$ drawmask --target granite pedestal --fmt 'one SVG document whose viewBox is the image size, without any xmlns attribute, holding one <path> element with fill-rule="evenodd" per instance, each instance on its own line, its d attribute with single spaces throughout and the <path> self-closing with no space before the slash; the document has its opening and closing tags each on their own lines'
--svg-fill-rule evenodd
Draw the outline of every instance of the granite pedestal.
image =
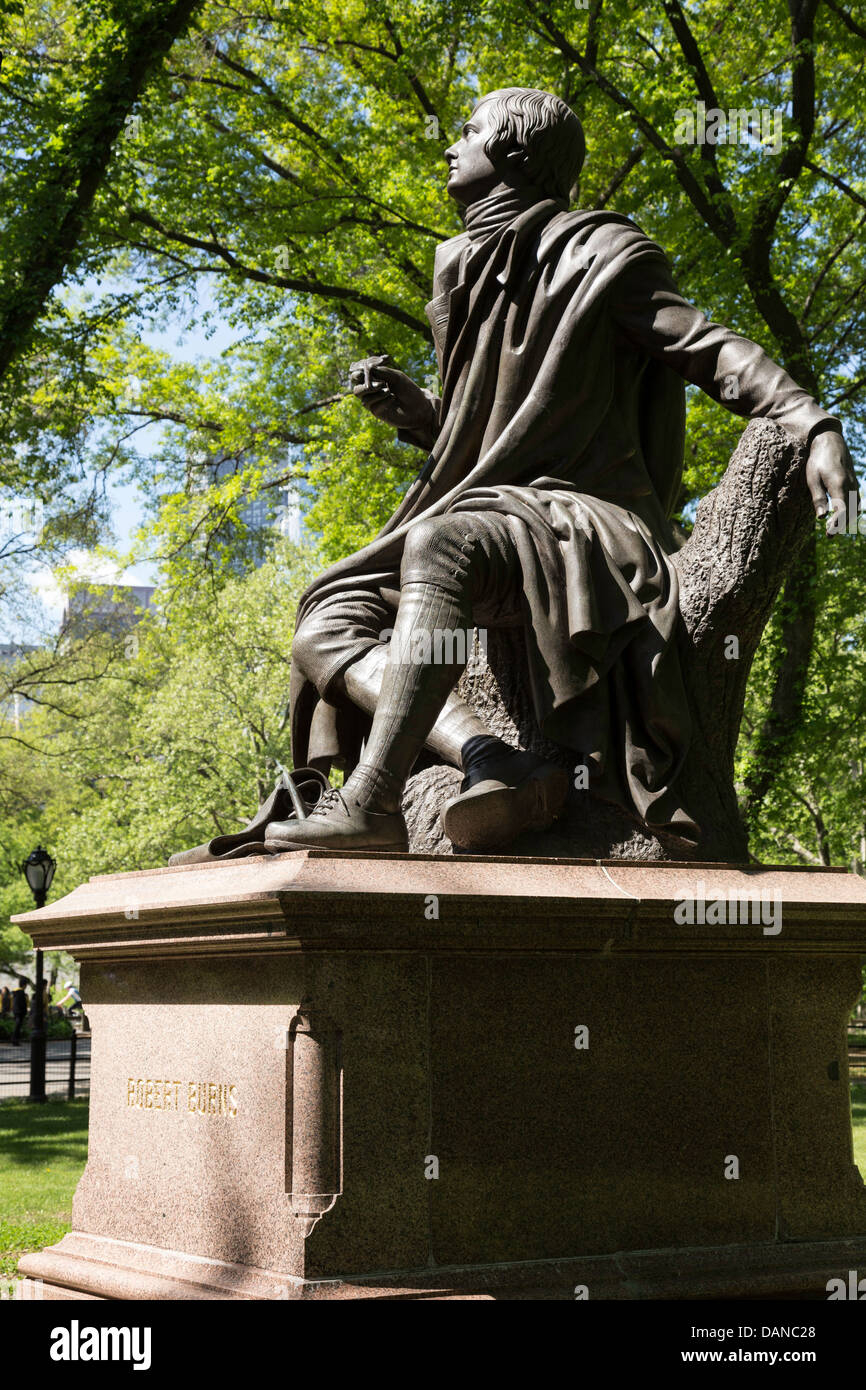
<svg viewBox="0 0 866 1390">
<path fill-rule="evenodd" d="M 845 1024 L 860 989 L 860 961 L 866 950 L 866 883 L 844 872 L 616 862 L 300 853 L 94 878 L 64 899 L 17 919 L 43 950 L 66 948 L 82 963 L 81 991 L 93 1031 L 89 1159 L 74 1199 L 73 1231 L 55 1246 L 21 1260 L 20 1270 L 56 1299 L 535 1298 L 654 1298 L 822 1293 L 828 1279 L 866 1268 L 866 1191 L 853 1163 Z M 778 928 L 748 909 L 730 904 L 731 890 L 744 890 L 782 908 Z M 699 898 L 692 921 L 682 920 L 686 893 Z"/>
</svg>

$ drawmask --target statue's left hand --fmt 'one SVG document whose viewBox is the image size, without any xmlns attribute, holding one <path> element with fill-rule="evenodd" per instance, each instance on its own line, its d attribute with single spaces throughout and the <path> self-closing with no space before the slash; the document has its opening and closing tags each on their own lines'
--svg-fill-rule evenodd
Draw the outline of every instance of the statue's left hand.
<svg viewBox="0 0 866 1390">
<path fill-rule="evenodd" d="M 851 457 L 842 435 L 835 431 L 827 430 L 815 436 L 812 442 L 806 466 L 806 480 L 816 513 L 819 518 L 827 516 L 829 510 L 846 512 L 850 493 L 858 494 L 858 485 Z"/>
</svg>

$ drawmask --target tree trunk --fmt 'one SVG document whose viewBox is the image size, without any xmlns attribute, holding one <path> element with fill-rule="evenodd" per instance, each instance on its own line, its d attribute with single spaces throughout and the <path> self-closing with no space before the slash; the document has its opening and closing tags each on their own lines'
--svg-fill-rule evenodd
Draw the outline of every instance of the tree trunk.
<svg viewBox="0 0 866 1390">
<path fill-rule="evenodd" d="M 691 743 L 679 784 L 685 804 L 702 828 L 700 844 L 692 850 L 679 840 L 653 832 L 626 811 L 577 788 L 571 791 L 563 817 L 547 831 L 523 836 L 508 847 L 508 854 L 649 860 L 746 861 L 748 837 L 740 815 L 733 780 L 733 763 L 750 666 L 780 586 L 811 534 L 813 512 L 805 480 L 805 449 L 769 421 L 753 421 L 746 429 L 719 486 L 700 502 L 692 536 L 673 560 L 680 579 L 680 653 L 693 722 Z M 477 648 L 457 688 L 495 733 L 513 745 L 544 752 L 572 768 L 575 759 L 566 751 L 543 741 L 536 727 L 529 695 L 522 633 L 518 631 L 488 632 L 486 663 Z M 461 773 L 440 764 L 411 777 L 403 800 L 413 852 L 452 853 L 438 818 L 444 802 L 459 789 Z"/>
<path fill-rule="evenodd" d="M 0 290 L 0 379 L 25 346 L 55 286 L 61 283 L 79 240 L 86 217 L 104 177 L 115 144 L 132 109 L 175 40 L 185 33 L 201 0 L 154 0 L 149 4 L 131 8 L 114 48 L 105 54 L 105 66 L 99 85 L 89 92 L 74 120 L 58 134 L 58 148 L 40 152 L 34 160 L 32 206 L 24 207 L 13 228 L 22 250 Z"/>
</svg>

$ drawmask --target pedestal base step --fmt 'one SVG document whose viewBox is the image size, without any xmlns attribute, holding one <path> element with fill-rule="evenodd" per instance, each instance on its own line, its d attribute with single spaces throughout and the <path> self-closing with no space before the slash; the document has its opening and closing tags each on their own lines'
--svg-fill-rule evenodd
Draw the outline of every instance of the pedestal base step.
<svg viewBox="0 0 866 1390">
<path fill-rule="evenodd" d="M 625 1252 L 610 1255 L 506 1264 L 381 1272 L 322 1280 L 294 1278 L 282 1273 L 73 1232 L 55 1246 L 23 1258 L 18 1268 L 26 1277 L 27 1297 L 54 1300 L 312 1300 L 355 1299 L 654 1300 L 791 1297 L 827 1298 L 830 1279 L 841 1279 L 848 1288 L 850 1271 L 866 1273 L 866 1238 Z"/>
</svg>

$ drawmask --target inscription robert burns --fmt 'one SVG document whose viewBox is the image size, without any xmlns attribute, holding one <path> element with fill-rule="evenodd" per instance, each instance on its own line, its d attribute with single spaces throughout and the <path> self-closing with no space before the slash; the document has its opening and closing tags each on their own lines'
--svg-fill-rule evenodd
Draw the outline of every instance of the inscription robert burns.
<svg viewBox="0 0 866 1390">
<path fill-rule="evenodd" d="M 224 1116 L 235 1119 L 238 1107 L 236 1084 L 205 1081 L 134 1078 L 130 1077 L 127 1084 L 126 1103 L 127 1108 L 167 1111 L 178 1111 L 182 1109 L 203 1116 Z M 185 1097 L 186 1104 L 182 1106 L 181 1095 Z"/>
</svg>

